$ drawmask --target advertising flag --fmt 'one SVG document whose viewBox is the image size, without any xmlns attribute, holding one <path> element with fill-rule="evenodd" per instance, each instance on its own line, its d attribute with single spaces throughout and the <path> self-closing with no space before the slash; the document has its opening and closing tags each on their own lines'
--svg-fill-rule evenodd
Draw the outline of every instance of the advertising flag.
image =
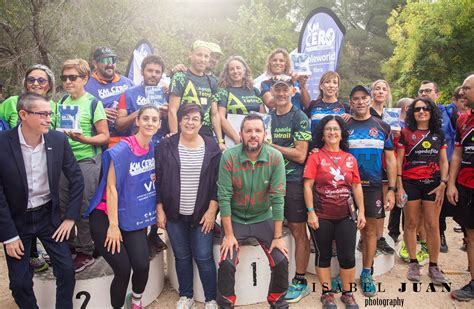
<svg viewBox="0 0 474 309">
<path fill-rule="evenodd" d="M 143 81 L 143 77 L 141 73 L 141 63 L 144 58 L 149 55 L 153 54 L 153 48 L 151 44 L 148 40 L 143 39 L 138 42 L 133 52 L 128 64 L 126 73 L 126 77 L 133 81 L 135 85 L 139 85 Z"/>
</svg>

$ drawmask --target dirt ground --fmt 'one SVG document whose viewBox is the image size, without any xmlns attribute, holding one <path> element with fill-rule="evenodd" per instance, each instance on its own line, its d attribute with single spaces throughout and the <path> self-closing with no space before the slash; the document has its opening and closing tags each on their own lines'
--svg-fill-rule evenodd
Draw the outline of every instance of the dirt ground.
<svg viewBox="0 0 474 309">
<path fill-rule="evenodd" d="M 427 264 L 422 269 L 422 277 L 421 292 L 415 293 L 411 284 L 407 284 L 407 292 L 402 293 L 398 291 L 402 282 L 409 282 L 406 278 L 407 265 L 396 257 L 395 266 L 388 273 L 375 277 L 376 281 L 381 283 L 385 292 L 378 293 L 375 298 L 367 299 L 359 292 L 354 293 L 361 308 L 388 308 L 392 307 L 415 308 L 474 308 L 474 300 L 469 303 L 458 302 L 451 299 L 447 290 L 443 291 L 439 288 L 432 292 L 427 291 L 429 280 L 427 273 Z M 467 268 L 467 254 L 459 249 L 462 243 L 462 234 L 453 232 L 454 223 L 451 218 L 447 218 L 448 228 L 446 234 L 449 247 L 448 253 L 440 253 L 439 264 L 451 282 L 451 289 L 458 289 L 467 283 L 470 278 Z M 17 308 L 8 289 L 8 275 L 3 250 L 0 250 L 0 309 Z M 177 292 L 172 289 L 170 283 L 166 279 L 164 288 L 161 294 L 148 308 L 160 309 L 165 308 L 175 308 L 175 303 L 179 298 Z M 322 308 L 319 299 L 321 289 L 317 283 L 317 279 L 314 275 L 308 274 L 308 281 L 315 284 L 316 290 L 297 304 L 291 305 L 291 308 Z M 268 308 L 265 302 L 250 306 L 243 306 L 239 308 Z M 343 305 L 338 298 L 337 303 L 339 307 L 343 309 Z M 197 308 L 204 308 L 203 304 L 197 302 Z"/>
</svg>

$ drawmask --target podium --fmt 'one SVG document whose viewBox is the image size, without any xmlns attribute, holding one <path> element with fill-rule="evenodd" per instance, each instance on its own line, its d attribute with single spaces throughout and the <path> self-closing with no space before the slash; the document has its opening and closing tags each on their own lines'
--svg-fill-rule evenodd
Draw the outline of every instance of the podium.
<svg viewBox="0 0 474 309">
<path fill-rule="evenodd" d="M 110 300 L 110 287 L 113 277 L 113 271 L 103 258 L 99 257 L 96 262 L 81 273 L 76 274 L 76 284 L 73 299 L 73 304 L 74 308 L 100 309 L 111 307 Z M 142 301 L 144 306 L 151 304 L 162 292 L 164 284 L 164 253 L 161 252 L 154 255 L 150 263 L 149 277 L 145 291 L 144 290 Z M 34 290 L 39 308 L 55 308 L 56 294 L 56 282 L 51 268 L 47 271 L 36 274 L 33 279 L 34 285 Z M 131 283 L 129 283 L 127 293 L 131 293 Z"/>
</svg>

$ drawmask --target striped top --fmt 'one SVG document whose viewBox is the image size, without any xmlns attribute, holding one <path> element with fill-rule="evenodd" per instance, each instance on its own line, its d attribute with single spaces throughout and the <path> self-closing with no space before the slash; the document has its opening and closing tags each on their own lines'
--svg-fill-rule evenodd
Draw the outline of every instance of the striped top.
<svg viewBox="0 0 474 309">
<path fill-rule="evenodd" d="M 178 145 L 179 156 L 181 164 L 180 173 L 180 198 L 179 213 L 182 215 L 192 215 L 194 211 L 197 193 L 199 185 L 201 170 L 205 152 L 205 145 L 204 143 L 197 149 L 191 149 L 187 148 L 181 144 Z"/>
</svg>

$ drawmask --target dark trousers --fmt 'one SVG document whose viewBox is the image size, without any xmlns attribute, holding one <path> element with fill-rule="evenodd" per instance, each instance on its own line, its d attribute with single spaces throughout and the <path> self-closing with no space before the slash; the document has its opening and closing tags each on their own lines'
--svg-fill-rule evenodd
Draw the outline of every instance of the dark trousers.
<svg viewBox="0 0 474 309">
<path fill-rule="evenodd" d="M 275 308 L 289 308 L 284 300 L 284 296 L 288 287 L 288 261 L 284 255 L 278 249 L 274 249 L 270 254 L 268 250 L 274 237 L 274 221 L 270 219 L 259 223 L 246 225 L 232 222 L 234 235 L 240 245 L 243 240 L 252 237 L 257 239 L 268 258 L 271 270 L 271 278 L 267 300 Z M 236 266 L 238 259 L 238 252 L 234 250 L 233 255 L 233 259 L 230 259 L 230 254 L 228 254 L 225 260 L 221 260 L 218 272 L 218 286 L 217 303 L 221 306 L 225 308 L 234 306 L 236 299 L 234 287 L 235 285 L 235 278 Z"/>
<path fill-rule="evenodd" d="M 57 242 L 51 238 L 55 230 L 51 221 L 51 207 L 45 208 L 31 212 L 25 212 L 26 230 L 19 231 L 19 235 L 25 249 L 24 254 L 20 260 L 11 257 L 5 254 L 8 268 L 10 282 L 9 286 L 16 303 L 21 309 L 25 308 L 38 308 L 35 296 L 33 290 L 33 272 L 29 265 L 30 253 L 33 238 L 36 237 L 41 240 L 46 251 L 49 255 L 51 259 L 53 267 L 53 273 L 57 280 L 56 289 L 56 308 L 64 309 L 73 307 L 72 299 L 75 285 L 75 275 L 72 257 L 66 241 Z"/>
<path fill-rule="evenodd" d="M 149 251 L 146 233 L 143 229 L 134 231 L 125 231 L 121 230 L 122 240 L 120 249 L 120 253 L 114 253 L 108 252 L 104 246 L 109 224 L 107 215 L 102 210 L 94 210 L 89 217 L 91 235 L 97 249 L 111 267 L 114 273 L 114 277 L 111 284 L 110 289 L 111 305 L 115 308 L 123 307 L 124 303 L 132 269 L 133 269 L 132 282 L 132 291 L 139 294 L 144 292 L 148 280 L 149 270 Z"/>
<path fill-rule="evenodd" d="M 398 238 L 401 234 L 400 229 L 400 219 L 402 219 L 402 231 L 404 224 L 403 209 L 396 206 L 395 205 L 391 211 L 390 211 L 388 227 L 389 234 Z"/>
</svg>

